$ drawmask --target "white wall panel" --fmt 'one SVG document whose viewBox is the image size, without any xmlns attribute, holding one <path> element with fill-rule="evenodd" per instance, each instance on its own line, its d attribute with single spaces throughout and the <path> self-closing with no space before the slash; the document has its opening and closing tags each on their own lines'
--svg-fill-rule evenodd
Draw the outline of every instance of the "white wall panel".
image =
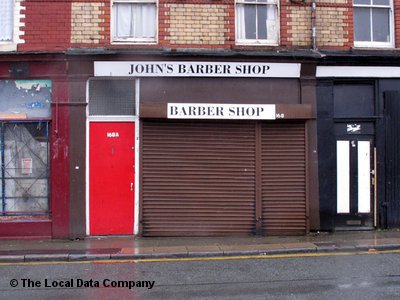
<svg viewBox="0 0 400 300">
<path fill-rule="evenodd" d="M 337 143 L 337 213 L 350 213 L 350 154 L 349 141 L 340 141 L 340 139 Z"/>
<path fill-rule="evenodd" d="M 370 153 L 370 141 L 358 141 L 358 213 L 370 213 L 371 209 L 371 181 L 370 172 L 371 168 L 370 164 L 371 160 Z"/>
</svg>

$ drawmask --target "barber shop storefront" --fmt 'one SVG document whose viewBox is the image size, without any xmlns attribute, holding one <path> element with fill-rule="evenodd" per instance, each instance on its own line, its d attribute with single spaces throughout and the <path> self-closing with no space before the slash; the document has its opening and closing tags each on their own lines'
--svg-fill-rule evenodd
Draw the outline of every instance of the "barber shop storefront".
<svg viewBox="0 0 400 300">
<path fill-rule="evenodd" d="M 135 234 L 146 236 L 192 236 L 304 234 L 310 229 L 309 214 L 314 200 L 310 201 L 310 194 L 315 187 L 309 183 L 315 181 L 316 169 L 308 162 L 313 159 L 314 140 L 309 136 L 315 136 L 313 99 L 309 100 L 307 85 L 301 79 L 301 63 L 192 61 L 95 61 L 93 77 L 89 79 L 88 152 L 87 235 Z"/>
</svg>

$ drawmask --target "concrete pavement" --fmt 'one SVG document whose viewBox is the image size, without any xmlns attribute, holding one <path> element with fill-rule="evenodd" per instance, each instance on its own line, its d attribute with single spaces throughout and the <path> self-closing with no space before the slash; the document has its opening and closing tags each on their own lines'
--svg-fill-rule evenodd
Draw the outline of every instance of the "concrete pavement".
<svg viewBox="0 0 400 300">
<path fill-rule="evenodd" d="M 304 236 L 280 237 L 235 237 L 177 238 L 173 237 L 161 238 L 145 238 L 128 236 L 114 237 L 92 237 L 81 240 L 0 240 L 0 262 L 67 261 L 104 260 L 117 260 L 126 259 L 131 260 L 169 258 L 223 257 L 228 256 L 257 255 L 336 252 L 376 251 L 400 249 L 400 230 L 389 230 L 387 231 L 349 231 L 329 233 L 314 233 Z"/>
</svg>

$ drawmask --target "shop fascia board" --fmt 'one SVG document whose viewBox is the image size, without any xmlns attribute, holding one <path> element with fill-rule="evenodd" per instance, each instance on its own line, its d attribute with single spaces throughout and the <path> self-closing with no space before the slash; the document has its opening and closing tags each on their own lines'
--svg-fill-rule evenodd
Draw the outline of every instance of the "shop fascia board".
<svg viewBox="0 0 400 300">
<path fill-rule="evenodd" d="M 275 108 L 276 116 L 275 120 L 302 120 L 315 119 L 316 117 L 314 112 L 313 114 L 312 106 L 309 104 L 275 104 Z M 142 101 L 140 104 L 140 118 L 143 119 L 149 118 L 166 119 L 168 118 L 168 102 L 152 101 Z M 233 102 L 229 104 L 242 104 L 237 102 Z M 209 119 L 205 116 L 204 118 L 196 118 L 199 119 Z M 257 103 L 256 106 L 263 103 Z M 252 120 L 251 118 L 246 120 Z"/>
</svg>

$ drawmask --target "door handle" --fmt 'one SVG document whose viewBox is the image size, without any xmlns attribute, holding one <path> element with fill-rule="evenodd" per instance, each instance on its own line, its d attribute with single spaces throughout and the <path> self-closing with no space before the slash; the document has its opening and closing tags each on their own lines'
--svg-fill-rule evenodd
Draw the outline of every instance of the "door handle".
<svg viewBox="0 0 400 300">
<path fill-rule="evenodd" d="M 133 191 L 133 187 L 134 183 L 132 181 L 130 184 L 130 191 Z"/>
</svg>

